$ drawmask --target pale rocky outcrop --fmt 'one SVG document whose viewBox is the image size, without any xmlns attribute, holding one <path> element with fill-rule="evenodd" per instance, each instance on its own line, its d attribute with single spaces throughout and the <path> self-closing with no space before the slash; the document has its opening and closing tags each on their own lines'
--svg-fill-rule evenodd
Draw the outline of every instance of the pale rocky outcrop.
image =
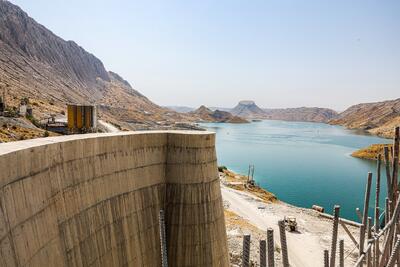
<svg viewBox="0 0 400 267">
<path fill-rule="evenodd" d="M 214 134 L 206 132 L 153 132 L 74 135 L 22 141 L 0 145 L 0 231 L 0 266 L 161 266 L 158 216 L 160 208 L 166 211 L 167 242 L 169 266 L 228 266 L 228 255 L 222 201 L 217 169 Z"/>
</svg>

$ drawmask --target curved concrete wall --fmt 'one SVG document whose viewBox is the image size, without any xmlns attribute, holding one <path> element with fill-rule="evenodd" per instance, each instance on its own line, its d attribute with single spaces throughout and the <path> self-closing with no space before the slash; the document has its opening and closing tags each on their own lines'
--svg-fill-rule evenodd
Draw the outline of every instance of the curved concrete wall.
<svg viewBox="0 0 400 267">
<path fill-rule="evenodd" d="M 203 132 L 170 132 L 153 132 L 77 135 L 31 140 L 4 144 L 0 144 L 0 266 L 161 266 L 158 216 L 160 208 L 166 211 L 167 244 L 169 266 L 228 266 L 228 255 L 222 202 L 217 171 L 214 134 Z"/>
</svg>

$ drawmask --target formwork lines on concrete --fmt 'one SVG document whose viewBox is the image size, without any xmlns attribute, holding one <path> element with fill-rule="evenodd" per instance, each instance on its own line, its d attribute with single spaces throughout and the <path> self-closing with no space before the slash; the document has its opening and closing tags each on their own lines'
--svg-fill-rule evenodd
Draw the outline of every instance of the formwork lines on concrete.
<svg viewBox="0 0 400 267">
<path fill-rule="evenodd" d="M 0 252 L 10 266 L 38 266 L 161 266 L 158 215 L 160 209 L 166 209 L 167 241 L 171 266 L 183 267 L 218 266 L 229 266 L 223 208 L 218 178 L 214 134 L 187 134 L 183 132 L 160 132 L 156 133 L 125 133 L 109 135 L 78 136 L 19 142 L 14 151 L 12 144 L 0 145 L 0 167 L 7 166 L 7 162 L 14 162 L 22 168 L 8 169 L 6 173 L 0 173 L 0 195 L 6 218 L 0 218 L 0 228 L 6 224 L 5 238 L 0 239 Z M 17 245 L 11 246 L 10 241 Z"/>
<path fill-rule="evenodd" d="M 68 160 L 64 162 L 55 162 L 51 165 L 34 172 L 28 174 L 20 177 L 15 178 L 11 181 L 7 183 L 2 185 L 0 183 L 0 186 L 4 187 L 28 178 L 33 178 L 33 177 L 42 173 L 48 172 L 49 170 L 54 169 L 60 166 L 68 165 L 69 164 L 73 164 L 77 162 L 81 162 L 87 160 L 94 160 L 103 159 L 109 155 L 107 152 L 103 152 L 105 153 L 97 154 L 92 156 L 88 156 L 75 159 Z M 166 147 L 164 146 L 156 147 L 158 148 L 162 148 L 166 149 Z M 144 148 L 138 148 L 134 150 L 144 150 Z M 113 154 L 117 155 L 118 151 Z M 163 164 L 167 164 L 164 162 L 163 160 Z M 146 165 L 142 165 L 143 168 Z M 120 152 L 122 153 L 122 151 L 119 151 Z"/>
<path fill-rule="evenodd" d="M 65 221 L 60 223 L 61 224 L 74 218 L 74 216 L 78 215 L 82 212 L 88 211 L 90 209 L 100 205 L 103 203 L 107 202 L 116 197 L 121 197 L 129 194 L 133 192 L 139 191 L 145 189 L 149 188 L 147 187 L 142 187 L 144 188 L 140 188 L 126 192 L 123 193 L 118 195 L 113 195 L 108 198 L 96 203 L 96 204 L 90 206 L 83 209 L 78 213 L 75 214 L 70 217 Z M 12 227 L 11 229 L 15 229 L 15 228 L 19 227 L 28 221 L 38 216 L 51 206 L 55 206 L 55 203 L 50 202 L 50 203 L 41 209 L 37 211 L 36 212 L 36 213 L 22 221 Z M 55 197 L 64 192 L 58 192 L 55 194 L 50 198 L 55 198 Z M 164 186 L 166 184 L 162 183 L 158 183 L 160 184 L 154 184 L 154 186 L 160 186 L 160 185 Z M 4 237 L 5 238 L 6 235 L 0 238 L 0 243 Z M 133 212 L 134 213 L 137 211 Z"/>
</svg>

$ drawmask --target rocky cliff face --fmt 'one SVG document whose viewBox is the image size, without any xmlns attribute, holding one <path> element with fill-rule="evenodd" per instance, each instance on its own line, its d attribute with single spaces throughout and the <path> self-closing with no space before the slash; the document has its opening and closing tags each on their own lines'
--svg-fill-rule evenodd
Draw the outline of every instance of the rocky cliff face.
<svg viewBox="0 0 400 267">
<path fill-rule="evenodd" d="M 100 105 L 103 115 L 112 121 L 124 121 L 128 120 L 145 124 L 157 121 L 178 120 L 183 116 L 160 107 L 132 88 L 129 83 L 117 74 L 106 70 L 101 61 L 93 55 L 89 53 L 72 41 L 66 41 L 57 36 L 28 16 L 23 10 L 7 1 L 0 0 L 0 87 L 7 88 L 8 93 L 7 100 L 10 105 L 17 105 L 21 97 L 29 97 L 34 106 L 34 113 L 40 118 L 46 117 L 50 114 L 56 114 L 64 111 L 66 103 L 86 103 Z"/>
<path fill-rule="evenodd" d="M 19 8 L 6 1 L 0 1 L 0 40 L 11 49 L 18 53 L 41 62 L 45 62 L 58 71 L 62 71 L 69 76 L 71 80 L 85 84 L 96 84 L 96 77 L 105 81 L 109 81 L 108 74 L 101 61 L 89 53 L 72 41 L 65 41 L 54 34 L 41 25 L 37 23 Z"/>
<path fill-rule="evenodd" d="M 400 125 L 400 97 L 399 99 L 379 102 L 371 103 L 365 103 L 352 106 L 339 114 L 338 118 L 330 121 L 331 124 L 336 124 L 344 126 L 351 129 L 361 129 L 366 130 L 373 134 L 385 137 L 394 137 L 394 128 Z"/>
<path fill-rule="evenodd" d="M 339 114 L 333 110 L 325 108 L 309 107 L 301 107 L 299 108 L 273 109 L 264 109 L 265 114 L 267 119 L 279 120 L 292 121 L 297 121 L 314 122 L 325 123 L 334 118 Z"/>
</svg>

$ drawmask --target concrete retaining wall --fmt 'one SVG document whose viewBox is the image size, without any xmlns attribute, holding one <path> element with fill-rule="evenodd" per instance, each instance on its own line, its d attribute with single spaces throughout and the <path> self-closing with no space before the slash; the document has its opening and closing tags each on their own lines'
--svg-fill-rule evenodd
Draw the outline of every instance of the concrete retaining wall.
<svg viewBox="0 0 400 267">
<path fill-rule="evenodd" d="M 0 145 L 0 266 L 161 266 L 158 215 L 160 209 L 166 209 L 167 242 L 169 266 L 228 266 L 228 255 L 222 202 L 217 171 L 214 134 L 203 132 L 153 132 L 77 135 L 30 140 Z"/>
</svg>

